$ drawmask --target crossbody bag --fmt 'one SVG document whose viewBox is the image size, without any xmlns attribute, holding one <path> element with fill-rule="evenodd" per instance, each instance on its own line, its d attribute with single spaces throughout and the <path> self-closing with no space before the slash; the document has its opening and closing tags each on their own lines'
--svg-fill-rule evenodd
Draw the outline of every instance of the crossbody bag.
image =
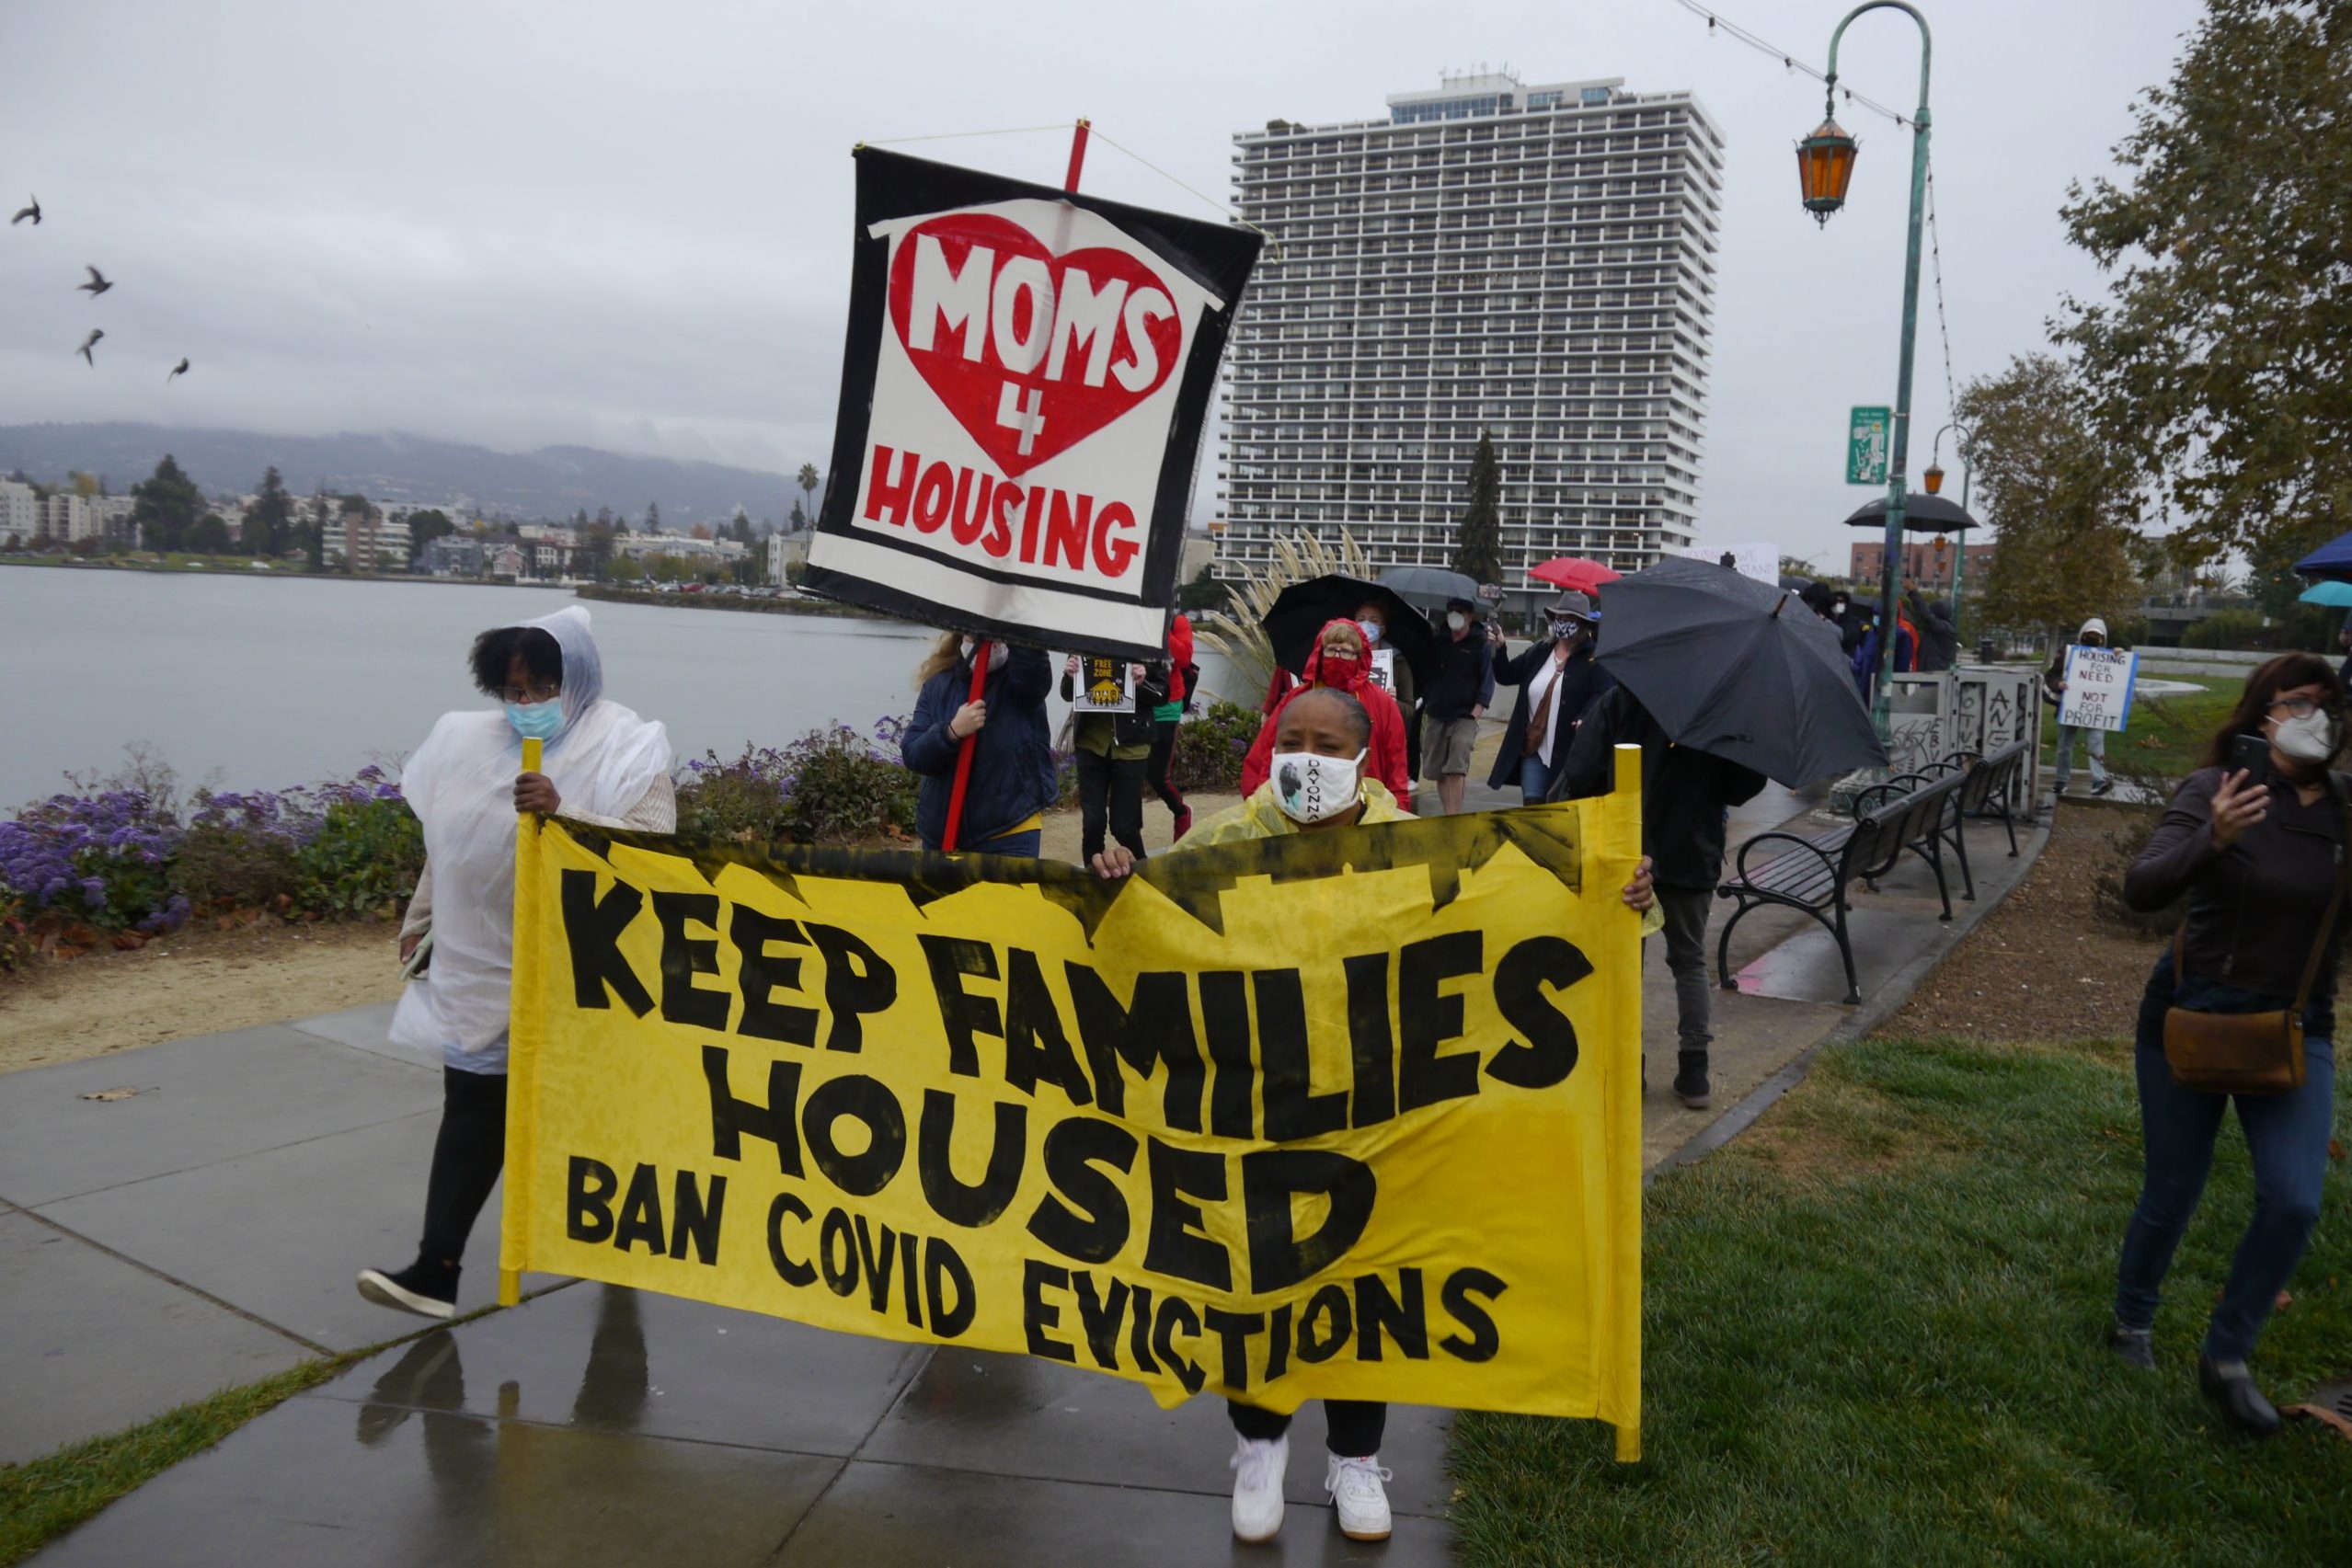
<svg viewBox="0 0 2352 1568">
<path fill-rule="evenodd" d="M 2237 1015 L 2171 1007 L 2164 1015 L 2163 1049 L 2174 1082 L 2185 1088 L 2209 1093 L 2257 1096 L 2287 1093 L 2301 1087 L 2305 1080 L 2305 1035 L 2302 1017 L 2352 878 L 2352 807 L 2347 807 L 2344 837 L 2338 845 L 2336 879 L 2326 916 L 2322 920 L 2290 1009 Z M 2186 919 L 2173 943 L 2174 979 L 2176 989 L 2185 979 Z"/>
</svg>

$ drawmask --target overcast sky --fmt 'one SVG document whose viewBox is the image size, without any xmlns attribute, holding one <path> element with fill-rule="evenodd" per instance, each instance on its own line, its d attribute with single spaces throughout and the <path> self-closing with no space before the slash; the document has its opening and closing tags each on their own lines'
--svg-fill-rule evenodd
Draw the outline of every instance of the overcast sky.
<svg viewBox="0 0 2352 1568">
<path fill-rule="evenodd" d="M 0 212 L 38 192 L 47 218 L 0 235 L 0 423 L 134 419 L 304 433 L 401 430 L 515 450 L 561 441 L 790 470 L 828 457 L 845 301 L 854 143 L 1093 118 L 1102 131 L 1202 191 L 1228 200 L 1230 135 L 1276 117 L 1312 122 L 1382 116 L 1384 94 L 1436 87 L 1440 70 L 1508 63 L 1529 82 L 1621 75 L 1633 90 L 1694 88 L 1729 143 L 1701 540 L 1766 540 L 1841 567 L 1851 537 L 1837 522 L 1868 495 L 1841 483 L 1846 407 L 1893 400 L 1910 132 L 1840 106 L 1863 147 L 1849 206 L 1820 233 L 1798 206 L 1791 144 L 1819 119 L 1820 86 L 1723 38 L 1672 0 L 1123 6 L 671 4 L 207 0 L 203 3 L 0 2 Z M 2056 216 L 2069 180 L 2106 171 L 2137 90 L 2163 80 L 2200 8 L 2193 0 L 1926 0 L 1937 34 L 1933 114 L 1955 375 L 1964 382 L 2036 347 L 2062 293 L 2098 286 Z M 1917 29 L 1884 10 L 1854 25 L 1841 66 L 1857 90 L 1906 109 L 1916 97 Z M 1719 0 L 1714 8 L 1818 65 L 1846 0 Z M 1067 137 L 1051 133 L 925 143 L 909 150 L 1046 181 L 1060 178 Z M 1084 184 L 1107 196 L 1207 214 L 1195 199 L 1098 142 Z M 1923 299 L 1913 474 L 1948 406 L 1931 299 Z M 101 301 L 75 292 L 86 262 L 120 280 Z M 89 326 L 105 328 L 94 372 L 73 354 Z M 164 372 L 184 354 L 195 370 L 167 388 Z"/>
</svg>

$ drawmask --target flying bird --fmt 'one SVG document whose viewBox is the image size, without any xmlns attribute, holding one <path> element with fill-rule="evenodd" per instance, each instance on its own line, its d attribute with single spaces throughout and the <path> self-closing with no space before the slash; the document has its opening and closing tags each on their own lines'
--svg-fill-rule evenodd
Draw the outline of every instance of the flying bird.
<svg viewBox="0 0 2352 1568">
<path fill-rule="evenodd" d="M 94 369 L 95 362 L 90 350 L 105 335 L 102 330 L 93 328 L 77 350 Z"/>
<path fill-rule="evenodd" d="M 38 226 L 41 221 L 41 210 L 36 195 L 29 198 L 29 205 L 17 212 L 11 221 L 12 226 L 29 218 Z"/>
<path fill-rule="evenodd" d="M 184 356 L 167 374 L 166 383 L 189 370 L 189 360 Z"/>
<path fill-rule="evenodd" d="M 81 290 L 92 292 L 94 297 L 109 291 L 114 285 L 108 280 L 93 265 L 86 268 L 89 274 L 90 280 L 77 286 Z"/>
</svg>

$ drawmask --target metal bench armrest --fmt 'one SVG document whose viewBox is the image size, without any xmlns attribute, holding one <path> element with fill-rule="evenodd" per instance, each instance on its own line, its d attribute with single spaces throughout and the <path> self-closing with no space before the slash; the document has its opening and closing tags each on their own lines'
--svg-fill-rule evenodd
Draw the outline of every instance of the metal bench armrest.
<svg viewBox="0 0 2352 1568">
<path fill-rule="evenodd" d="M 1750 853 L 1759 844 L 1777 841 L 1795 845 L 1814 854 L 1835 880 L 1837 873 L 1836 860 L 1818 844 L 1807 839 L 1785 832 L 1769 831 L 1750 838 L 1740 848 L 1736 864 L 1735 884 L 1744 884 L 1750 880 L 1749 863 Z"/>
</svg>

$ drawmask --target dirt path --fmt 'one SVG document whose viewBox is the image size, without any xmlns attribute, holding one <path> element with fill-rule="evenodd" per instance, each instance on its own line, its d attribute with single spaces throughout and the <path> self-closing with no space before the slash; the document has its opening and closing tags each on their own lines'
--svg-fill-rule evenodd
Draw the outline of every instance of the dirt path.
<svg viewBox="0 0 2352 1568">
<path fill-rule="evenodd" d="M 21 982 L 0 976 L 0 1073 L 88 1058 L 182 1036 L 303 1018 L 390 999 L 397 993 L 395 928 L 387 922 L 307 926 L 267 925 L 186 932 L 130 952 L 94 954 L 63 963 L 39 961 Z"/>
<path fill-rule="evenodd" d="M 2163 937 L 2135 935 L 2102 920 L 2093 908 L 2093 880 L 2102 873 L 2121 873 L 2121 853 L 2110 841 L 2145 822 L 2150 813 L 2103 807 L 2060 805 L 2049 842 L 2025 878 L 2001 906 L 1958 946 L 1878 1034 L 1881 1037 L 1951 1036 L 1974 1041 L 2060 1041 L 2131 1036 L 2142 990 Z M 1991 842 L 1979 832 L 1970 845 Z"/>
</svg>

